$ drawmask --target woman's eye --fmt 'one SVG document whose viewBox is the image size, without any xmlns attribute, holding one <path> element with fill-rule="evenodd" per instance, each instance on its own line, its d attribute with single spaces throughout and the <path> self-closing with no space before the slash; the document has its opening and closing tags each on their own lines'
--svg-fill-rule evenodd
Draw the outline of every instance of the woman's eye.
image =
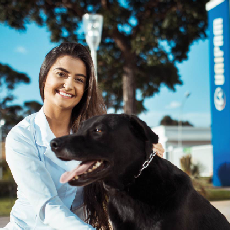
<svg viewBox="0 0 230 230">
<path fill-rule="evenodd" d="M 57 75 L 60 77 L 66 77 L 67 74 L 63 72 L 57 72 Z"/>
<path fill-rule="evenodd" d="M 79 78 L 75 79 L 77 82 L 84 83 L 84 80 L 82 78 Z"/>
</svg>

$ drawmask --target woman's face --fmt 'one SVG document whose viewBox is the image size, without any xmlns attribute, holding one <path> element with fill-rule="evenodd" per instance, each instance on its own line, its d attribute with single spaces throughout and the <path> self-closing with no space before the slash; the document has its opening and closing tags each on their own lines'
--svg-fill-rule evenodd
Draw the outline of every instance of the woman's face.
<svg viewBox="0 0 230 230">
<path fill-rule="evenodd" d="M 51 67 L 49 71 L 45 82 L 44 93 L 44 105 L 48 106 L 52 106 L 53 109 L 55 106 L 62 109 L 73 109 L 80 101 L 84 93 L 86 82 L 87 75 L 86 72 L 86 67 L 84 63 L 79 59 L 67 55 L 65 56 L 59 57 L 56 61 Z"/>
</svg>

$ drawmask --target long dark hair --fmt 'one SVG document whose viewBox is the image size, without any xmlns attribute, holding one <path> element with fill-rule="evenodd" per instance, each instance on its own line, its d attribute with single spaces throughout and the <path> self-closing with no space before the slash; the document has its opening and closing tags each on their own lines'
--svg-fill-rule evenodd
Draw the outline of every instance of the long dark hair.
<svg viewBox="0 0 230 230">
<path fill-rule="evenodd" d="M 101 115 L 106 113 L 106 108 L 100 91 L 97 86 L 94 70 L 93 62 L 90 54 L 86 47 L 78 43 L 61 43 L 60 45 L 52 49 L 46 56 L 44 61 L 41 66 L 39 76 L 39 84 L 40 94 L 43 101 L 44 101 L 44 90 L 46 78 L 49 71 L 52 66 L 58 58 L 67 55 L 79 59 L 84 62 L 85 66 L 86 66 L 87 78 L 85 89 L 83 96 L 80 102 L 73 108 L 71 118 L 71 123 L 70 125 L 73 132 L 76 132 L 81 122 L 93 116 L 97 115 Z M 109 225 L 107 211 L 107 196 L 101 182 L 97 182 L 90 185 L 84 187 L 84 199 L 84 203 L 87 215 L 87 222 L 96 228 L 105 230 L 109 229 Z"/>
</svg>

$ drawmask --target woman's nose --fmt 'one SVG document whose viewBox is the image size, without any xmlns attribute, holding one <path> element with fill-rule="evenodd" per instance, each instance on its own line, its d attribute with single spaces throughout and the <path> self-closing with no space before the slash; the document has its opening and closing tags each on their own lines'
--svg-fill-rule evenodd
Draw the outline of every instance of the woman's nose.
<svg viewBox="0 0 230 230">
<path fill-rule="evenodd" d="M 73 89 L 73 80 L 70 78 L 66 79 L 66 80 L 64 84 L 64 88 L 67 90 L 69 90 Z"/>
</svg>

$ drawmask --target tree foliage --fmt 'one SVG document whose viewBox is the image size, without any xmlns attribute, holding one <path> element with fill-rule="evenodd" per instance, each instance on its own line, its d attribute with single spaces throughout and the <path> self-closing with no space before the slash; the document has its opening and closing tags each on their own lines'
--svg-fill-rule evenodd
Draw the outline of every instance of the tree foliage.
<svg viewBox="0 0 230 230">
<path fill-rule="evenodd" d="M 25 102 L 24 103 L 24 113 L 25 115 L 29 115 L 37 112 L 41 109 L 42 105 L 36 101 L 27 101 Z"/>
<path fill-rule="evenodd" d="M 12 105 L 2 104 L 1 111 L 1 119 L 3 119 L 5 120 L 5 124 L 3 127 L 3 138 L 5 138 L 10 129 L 17 124 L 26 116 L 36 112 L 39 111 L 42 106 L 39 102 L 33 101 L 27 101 L 26 103 L 25 101 L 23 106 L 19 105 Z"/>
<path fill-rule="evenodd" d="M 16 84 L 21 83 L 30 83 L 30 79 L 29 78 L 25 73 L 21 73 L 14 70 L 10 67 L 8 65 L 4 65 L 0 63 L 0 87 L 2 87 L 4 83 L 4 85 L 8 90 L 12 90 L 14 89 Z"/>
<path fill-rule="evenodd" d="M 165 116 L 164 116 L 160 122 L 160 125 L 169 126 L 178 126 L 179 123 L 178 120 L 174 120 L 170 117 L 172 116 L 167 115 Z M 181 121 L 181 125 L 184 126 L 193 126 L 193 124 L 192 124 L 188 121 Z"/>
<path fill-rule="evenodd" d="M 187 59 L 187 54 L 190 46 L 194 40 L 200 39 L 206 37 L 207 19 L 207 14 L 205 9 L 205 5 L 208 0 L 189 0 L 185 1 L 179 0 L 128 0 L 124 1 L 112 0 L 41 0 L 27 1 L 29 0 L 1 0 L 0 7 L 0 21 L 6 23 L 10 26 L 18 30 L 25 30 L 28 22 L 36 22 L 39 26 L 46 25 L 51 34 L 50 38 L 52 42 L 69 41 L 76 41 L 85 42 L 84 35 L 80 32 L 82 17 L 85 13 L 95 13 L 102 14 L 104 18 L 102 40 L 98 54 L 98 74 L 99 84 L 102 89 L 107 107 L 113 107 L 116 111 L 125 105 L 125 112 L 132 113 L 139 113 L 146 109 L 143 103 L 145 99 L 159 92 L 161 86 L 165 85 L 171 90 L 175 91 L 175 86 L 182 84 L 175 62 L 180 62 Z M 139 100 L 137 100 L 135 94 L 138 89 Z"/>
<path fill-rule="evenodd" d="M 1 118 L 1 110 L 5 108 L 9 102 L 13 101 L 14 97 L 12 94 L 12 90 L 20 83 L 26 83 L 26 84 L 30 83 L 30 78 L 25 73 L 21 73 L 11 68 L 10 66 L 6 65 L 0 63 L 0 107 L 0 120 Z"/>
<path fill-rule="evenodd" d="M 26 83 L 26 84 L 30 83 L 30 78 L 25 73 L 21 73 L 13 69 L 7 65 L 4 65 L 0 63 L 0 93 L 1 91 L 0 98 L 0 120 L 3 119 L 5 120 L 5 125 L 3 128 L 3 135 L 4 137 L 9 130 L 9 129 L 20 121 L 23 117 L 21 111 L 22 111 L 22 107 L 18 105 L 13 105 L 9 106 L 8 104 L 13 101 L 14 97 L 12 94 L 13 89 L 20 83 Z"/>
</svg>

